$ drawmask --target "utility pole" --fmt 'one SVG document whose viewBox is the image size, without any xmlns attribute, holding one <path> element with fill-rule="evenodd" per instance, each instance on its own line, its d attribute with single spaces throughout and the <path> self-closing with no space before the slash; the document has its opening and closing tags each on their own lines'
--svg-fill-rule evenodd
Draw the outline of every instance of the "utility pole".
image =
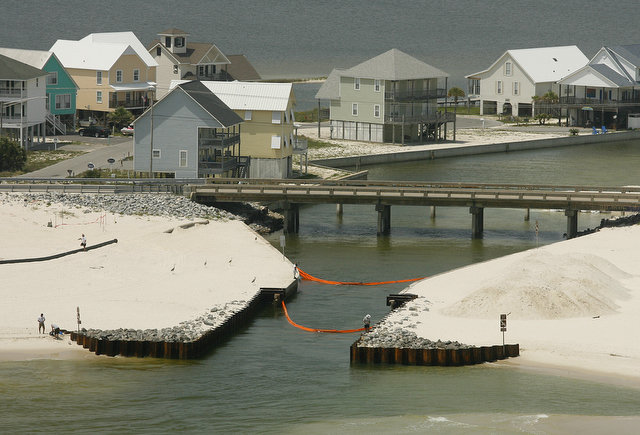
<svg viewBox="0 0 640 435">
<path fill-rule="evenodd" d="M 153 175 L 153 165 L 152 161 L 153 157 L 153 132 L 154 128 L 153 115 L 153 109 L 154 105 L 153 96 L 151 97 L 150 120 L 150 157 L 149 174 L 149 178 L 154 178 Z"/>
</svg>

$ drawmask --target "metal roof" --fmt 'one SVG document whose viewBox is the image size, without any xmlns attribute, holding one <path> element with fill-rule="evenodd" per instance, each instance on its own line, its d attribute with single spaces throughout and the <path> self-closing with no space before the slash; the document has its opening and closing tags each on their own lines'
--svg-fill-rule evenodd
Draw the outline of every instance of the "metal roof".
<svg viewBox="0 0 640 435">
<path fill-rule="evenodd" d="M 157 34 L 160 35 L 182 35 L 189 35 L 188 33 L 180 29 L 176 28 L 171 28 Z"/>
<path fill-rule="evenodd" d="M 621 75 L 617 72 L 608 66 L 604 64 L 590 64 L 589 67 L 595 71 L 599 73 L 604 77 L 609 80 L 618 87 L 622 87 L 633 86 L 635 83 L 629 80 L 628 78 Z"/>
<path fill-rule="evenodd" d="M 36 68 L 42 69 L 53 54 L 51 51 L 35 50 L 30 50 L 11 48 L 0 47 L 0 54 L 1 54 L 32 66 Z"/>
<path fill-rule="evenodd" d="M 192 81 L 183 83 L 176 86 L 185 92 L 199 104 L 214 118 L 225 128 L 242 123 L 243 119 L 239 116 L 218 97 L 199 81 Z"/>
<path fill-rule="evenodd" d="M 291 83 L 244 82 L 238 81 L 226 82 L 222 81 L 201 81 L 202 85 L 213 93 L 229 107 L 234 110 L 277 111 L 287 111 L 290 98 L 295 105 L 295 97 L 293 93 L 293 87 Z M 172 80 L 170 87 L 171 88 L 186 82 L 182 81 Z"/>
<path fill-rule="evenodd" d="M 154 67 L 158 65 L 133 32 L 110 32 L 90 34 L 78 41 L 66 40 L 58 40 L 51 48 L 65 68 L 71 68 L 108 71 L 123 54 L 137 54 L 148 67 Z"/>
<path fill-rule="evenodd" d="M 343 76 L 377 79 L 386 80 L 407 80 L 437 78 L 444 78 L 450 76 L 446 72 L 425 63 L 395 48 L 344 71 Z"/>
<path fill-rule="evenodd" d="M 507 56 L 511 57 L 534 83 L 555 82 L 585 66 L 589 60 L 580 50 L 576 45 L 568 46 L 546 47 L 508 50 L 493 63 L 488 69 L 466 76 L 468 78 L 477 77 L 491 70 Z"/>
<path fill-rule="evenodd" d="M 634 44 L 632 45 L 625 45 L 609 47 L 614 53 L 622 57 L 633 64 L 633 65 L 640 68 L 640 44 Z"/>
<path fill-rule="evenodd" d="M 48 75 L 48 73 L 40 69 L 1 54 L 0 55 L 0 79 L 5 80 L 11 80 L 22 81 L 44 76 Z"/>
</svg>

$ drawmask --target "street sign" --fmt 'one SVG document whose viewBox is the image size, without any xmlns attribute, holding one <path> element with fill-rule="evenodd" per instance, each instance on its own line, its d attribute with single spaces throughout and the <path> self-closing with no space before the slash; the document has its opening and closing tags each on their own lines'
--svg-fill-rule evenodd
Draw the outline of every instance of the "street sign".
<svg viewBox="0 0 640 435">
<path fill-rule="evenodd" d="M 505 314 L 501 314 L 500 317 L 500 328 L 501 332 L 506 332 L 507 328 L 507 315 Z"/>
</svg>

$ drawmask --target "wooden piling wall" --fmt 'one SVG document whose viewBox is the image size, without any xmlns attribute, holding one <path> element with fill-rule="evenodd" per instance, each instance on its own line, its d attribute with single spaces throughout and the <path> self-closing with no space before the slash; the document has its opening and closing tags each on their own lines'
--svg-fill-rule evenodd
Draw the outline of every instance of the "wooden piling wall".
<svg viewBox="0 0 640 435">
<path fill-rule="evenodd" d="M 242 310 L 227 318 L 221 325 L 208 331 L 197 340 L 190 342 L 152 341 L 120 340 L 107 340 L 90 337 L 77 332 L 70 332 L 70 339 L 97 355 L 136 357 L 148 357 L 174 359 L 195 359 L 203 356 L 232 336 L 240 329 L 250 322 L 265 305 L 273 302 L 273 288 L 266 292 L 260 292 L 253 297 Z M 297 279 L 281 292 L 285 299 L 297 291 Z"/>
<path fill-rule="evenodd" d="M 351 345 L 350 352 L 351 363 L 375 364 L 393 364 L 439 366 L 459 366 L 476 364 L 519 356 L 519 344 L 515 344 L 475 347 L 463 349 L 425 349 L 401 348 L 359 347 L 357 341 Z"/>
</svg>

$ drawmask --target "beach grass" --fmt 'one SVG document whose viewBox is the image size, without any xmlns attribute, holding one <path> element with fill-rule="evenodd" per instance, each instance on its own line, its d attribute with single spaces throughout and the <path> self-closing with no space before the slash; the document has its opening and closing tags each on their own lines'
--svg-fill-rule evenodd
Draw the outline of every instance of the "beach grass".
<svg viewBox="0 0 640 435">
<path fill-rule="evenodd" d="M 36 150 L 27 152 L 27 161 L 22 170 L 16 171 L 8 171 L 0 172 L 0 177 L 10 177 L 20 175 L 38 170 L 52 165 L 61 161 L 67 160 L 83 154 L 86 152 L 80 151 L 50 150 Z"/>
</svg>

